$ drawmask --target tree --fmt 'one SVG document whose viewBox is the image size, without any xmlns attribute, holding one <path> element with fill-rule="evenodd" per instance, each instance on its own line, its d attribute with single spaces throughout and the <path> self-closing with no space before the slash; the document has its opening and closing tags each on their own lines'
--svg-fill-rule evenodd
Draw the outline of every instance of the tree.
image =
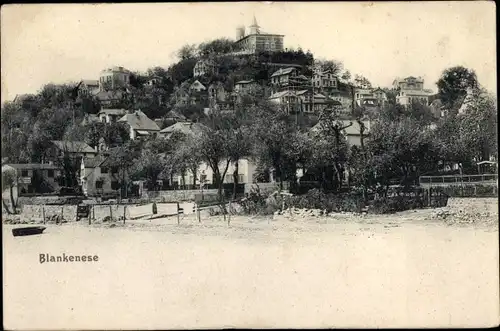
<svg viewBox="0 0 500 331">
<path fill-rule="evenodd" d="M 421 123 L 411 118 L 404 118 L 394 121 L 390 121 L 385 118 L 381 118 L 372 128 L 370 134 L 370 139 L 367 145 L 371 155 L 371 160 L 367 163 L 374 171 L 377 182 L 387 189 L 391 182 L 397 182 L 401 185 L 409 186 L 415 183 L 419 176 L 423 173 L 433 171 L 437 169 L 439 159 L 436 146 L 433 137 L 433 131 L 428 129 Z"/>
<path fill-rule="evenodd" d="M 136 160 L 140 157 L 141 153 L 142 142 L 133 140 L 132 140 L 112 150 L 108 158 L 108 163 L 110 168 L 114 168 L 118 170 L 120 186 L 122 190 L 122 196 L 127 196 L 128 192 L 129 182 L 128 183 L 129 176 L 133 167 L 136 163 Z"/>
<path fill-rule="evenodd" d="M 198 148 L 198 150 L 203 161 L 209 165 L 213 172 L 215 180 L 215 184 L 218 188 L 218 196 L 221 203 L 223 202 L 223 182 L 231 161 L 231 137 L 233 131 L 230 123 L 231 119 L 220 113 L 212 113 L 207 121 L 212 125 L 202 127 L 201 134 L 197 134 L 194 140 Z M 225 211 L 225 206 L 223 210 Z"/>
<path fill-rule="evenodd" d="M 17 214 L 17 202 L 14 198 L 13 189 L 17 186 L 18 182 L 17 174 L 15 169 L 2 169 L 2 192 L 9 188 L 10 200 L 10 205 L 12 208 L 12 212 L 2 198 L 2 202 L 5 209 L 9 214 Z"/>
<path fill-rule="evenodd" d="M 323 72 L 328 71 L 330 71 L 333 75 L 338 76 L 343 72 L 344 68 L 344 66 L 342 62 L 337 60 L 319 60 L 315 62 Z"/>
<path fill-rule="evenodd" d="M 354 81 L 356 86 L 361 87 L 371 88 L 372 86 L 371 82 L 365 77 L 361 75 L 355 75 Z"/>
<path fill-rule="evenodd" d="M 263 103 L 255 107 L 255 119 L 252 128 L 255 144 L 255 149 L 254 154 L 260 161 L 263 165 L 274 168 L 275 173 L 275 177 L 278 181 L 280 185 L 280 189 L 283 189 L 283 182 L 286 178 L 286 171 L 287 163 L 286 152 L 289 147 L 289 137 L 296 131 L 297 127 L 290 117 L 284 112 L 273 105 Z"/>
<path fill-rule="evenodd" d="M 233 40 L 226 38 L 220 38 L 210 41 L 202 43 L 198 46 L 198 54 L 202 57 L 206 57 L 210 55 L 216 55 L 228 53 L 233 52 L 239 50 Z"/>
<path fill-rule="evenodd" d="M 353 125 L 353 123 L 345 124 L 337 119 L 333 113 L 324 111 L 321 115 L 319 123 L 319 129 L 314 136 L 315 142 L 313 157 L 314 157 L 314 163 L 317 168 L 321 169 L 322 177 L 322 186 L 325 191 L 327 188 L 328 176 L 329 172 L 333 175 L 331 188 L 336 191 L 340 190 L 344 171 L 347 160 L 347 154 L 348 148 L 346 140 L 343 135 L 343 130 Z"/>
<path fill-rule="evenodd" d="M 440 78 L 437 82 L 439 97 L 446 108 L 452 110 L 457 110 L 461 103 L 467 93 L 468 89 L 477 89 L 479 85 L 475 71 L 471 69 L 468 69 L 462 66 L 456 66 L 444 70 Z"/>
<path fill-rule="evenodd" d="M 2 147 L 1 145 L 2 157 L 7 157 L 11 163 L 22 163 L 29 162 L 31 158 L 30 159 L 28 144 L 26 143 L 28 139 L 33 126 L 33 119 L 30 112 L 12 103 L 8 102 L 3 105 L 1 112 L 2 114 L 1 119 Z"/>
<path fill-rule="evenodd" d="M 183 46 L 177 51 L 177 57 L 181 60 L 192 59 L 196 57 L 197 57 L 197 46 L 194 44 L 187 44 Z"/>
</svg>

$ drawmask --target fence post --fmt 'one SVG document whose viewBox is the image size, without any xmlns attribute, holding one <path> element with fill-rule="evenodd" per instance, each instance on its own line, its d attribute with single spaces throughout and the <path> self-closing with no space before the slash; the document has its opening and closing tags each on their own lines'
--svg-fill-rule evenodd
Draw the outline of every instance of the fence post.
<svg viewBox="0 0 500 331">
<path fill-rule="evenodd" d="M 200 222 L 201 224 L 201 215 L 199 207 L 197 203 L 195 203 L 197 216 L 199 224 Z"/>
<path fill-rule="evenodd" d="M 228 225 L 230 225 L 231 211 L 231 200 L 229 200 L 228 207 Z"/>
<path fill-rule="evenodd" d="M 123 219 L 123 224 L 125 224 L 126 215 L 126 211 L 127 205 L 124 206 Z"/>
<path fill-rule="evenodd" d="M 64 217 L 64 207 L 61 207 L 61 221 Z"/>
<path fill-rule="evenodd" d="M 47 223 L 46 222 L 45 215 L 44 205 L 42 205 L 42 210 L 43 224 Z"/>
<path fill-rule="evenodd" d="M 94 209 L 94 205 L 92 205 L 91 208 L 91 210 L 89 210 L 88 220 L 88 224 L 91 225 L 93 215 Z"/>
<path fill-rule="evenodd" d="M 180 222 L 180 214 L 179 216 L 180 209 L 179 202 L 177 202 L 177 222 L 179 226 Z"/>
<path fill-rule="evenodd" d="M 110 218 L 112 221 L 113 216 L 112 218 L 112 208 L 110 203 L 109 206 Z"/>
</svg>

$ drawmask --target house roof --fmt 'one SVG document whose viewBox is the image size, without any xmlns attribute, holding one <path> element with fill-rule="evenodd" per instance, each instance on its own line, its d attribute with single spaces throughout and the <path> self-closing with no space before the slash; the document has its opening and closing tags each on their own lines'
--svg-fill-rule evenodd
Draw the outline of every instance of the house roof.
<svg viewBox="0 0 500 331">
<path fill-rule="evenodd" d="M 55 170 L 59 169 L 61 168 L 53 164 L 47 164 L 31 163 L 27 163 L 25 164 L 6 164 L 6 165 L 16 169 L 19 170 L 42 170 L 40 169 Z"/>
<path fill-rule="evenodd" d="M 186 117 L 175 110 L 172 110 L 166 114 L 165 117 L 165 118 L 169 118 L 181 120 L 181 121 L 186 120 Z"/>
<path fill-rule="evenodd" d="M 181 132 L 185 134 L 189 134 L 196 133 L 200 132 L 203 126 L 202 124 L 185 121 L 181 122 L 178 122 L 168 127 L 167 127 L 160 131 L 160 133 L 165 134 L 170 134 L 174 132 L 175 131 Z"/>
<path fill-rule="evenodd" d="M 84 158 L 82 159 L 82 163 L 83 163 L 85 168 L 95 168 L 101 166 L 107 158 L 107 157 L 103 155 L 99 155 L 93 158 Z"/>
<path fill-rule="evenodd" d="M 283 68 L 285 69 L 280 69 L 275 72 L 271 75 L 271 77 L 275 77 L 283 75 L 289 74 L 295 70 L 297 69 L 295 68 Z"/>
<path fill-rule="evenodd" d="M 97 153 L 94 149 L 84 142 L 78 141 L 61 141 L 55 140 L 51 142 L 58 148 L 65 151 L 72 153 Z"/>
<path fill-rule="evenodd" d="M 282 92 L 277 92 L 271 95 L 269 98 L 270 99 L 280 98 L 286 96 L 294 96 L 296 95 L 292 92 L 290 91 L 280 91 Z"/>
<path fill-rule="evenodd" d="M 121 116 L 125 115 L 127 112 L 127 110 L 123 109 L 101 109 L 98 114 L 114 115 Z"/>
<path fill-rule="evenodd" d="M 161 131 L 158 125 L 141 111 L 138 110 L 131 114 L 126 114 L 117 121 L 121 122 L 125 122 L 132 127 L 132 129 L 136 130 L 157 131 Z"/>
<path fill-rule="evenodd" d="M 191 84 L 189 88 L 192 89 L 196 86 L 200 86 L 204 91 L 206 89 L 204 85 L 200 82 L 197 80 L 195 81 Z"/>
</svg>

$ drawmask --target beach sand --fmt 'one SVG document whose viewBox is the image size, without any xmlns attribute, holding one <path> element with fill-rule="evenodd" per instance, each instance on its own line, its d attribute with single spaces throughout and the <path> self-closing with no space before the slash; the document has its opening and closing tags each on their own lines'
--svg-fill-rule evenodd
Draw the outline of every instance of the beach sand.
<svg viewBox="0 0 500 331">
<path fill-rule="evenodd" d="M 48 225 L 44 235 L 13 238 L 11 231 L 13 225 L 3 225 L 4 291 L 4 326 L 9 329 L 122 329 L 254 327 L 477 327 L 493 326 L 499 323 L 498 225 L 448 225 L 441 221 L 428 219 L 430 210 L 404 212 L 396 215 L 355 217 L 349 215 L 303 220 L 233 217 L 229 227 L 220 217 L 204 218 L 200 225 L 192 216 L 183 217 L 179 226 L 176 218 L 131 222 L 111 228 L 101 225 L 76 224 Z M 99 255 L 98 263 L 39 263 L 39 253 L 52 255 L 71 254 Z"/>
</svg>

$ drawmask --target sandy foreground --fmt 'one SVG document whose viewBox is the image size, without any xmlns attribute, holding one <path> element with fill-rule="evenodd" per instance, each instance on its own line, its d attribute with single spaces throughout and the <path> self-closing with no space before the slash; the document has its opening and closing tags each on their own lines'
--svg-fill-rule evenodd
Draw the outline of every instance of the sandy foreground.
<svg viewBox="0 0 500 331">
<path fill-rule="evenodd" d="M 176 218 L 132 222 L 112 228 L 102 225 L 75 224 L 49 225 L 42 236 L 12 237 L 12 225 L 3 225 L 4 291 L 4 327 L 10 329 L 124 329 L 254 327 L 477 327 L 494 326 L 499 323 L 499 282 L 498 223 L 450 225 L 442 221 L 429 219 L 429 209 L 386 216 L 351 217 L 347 216 L 298 220 L 240 217 L 232 217 L 230 227 L 220 218 L 205 218 L 200 225 L 192 216 L 183 217 L 179 226 Z M 99 255 L 98 263 L 39 263 L 39 253 L 52 255 L 71 254 Z"/>
</svg>

